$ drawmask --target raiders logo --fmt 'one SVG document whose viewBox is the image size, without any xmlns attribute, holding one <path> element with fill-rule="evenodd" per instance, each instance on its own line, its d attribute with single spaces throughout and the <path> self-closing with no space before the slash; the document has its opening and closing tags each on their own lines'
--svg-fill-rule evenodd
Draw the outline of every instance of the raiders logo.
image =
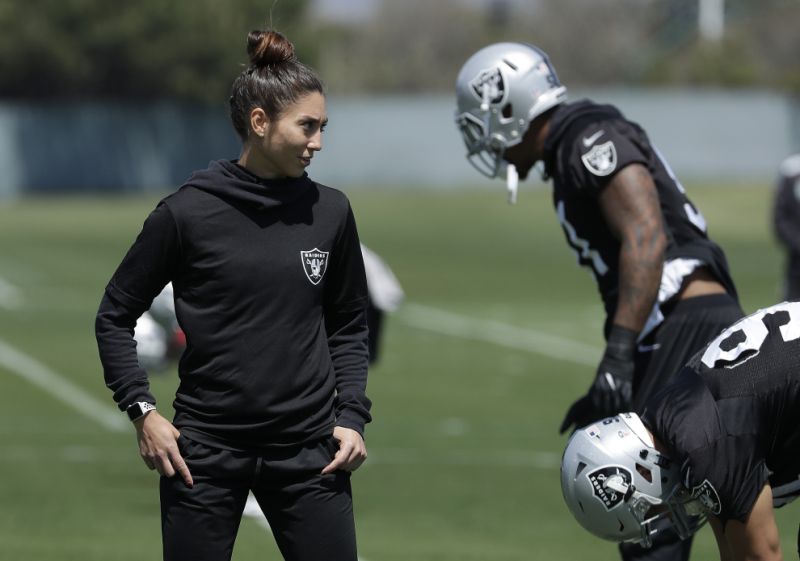
<svg viewBox="0 0 800 561">
<path fill-rule="evenodd" d="M 593 174 L 599 176 L 606 176 L 612 173 L 616 169 L 617 163 L 617 154 L 613 141 L 609 141 L 602 144 L 595 145 L 590 151 L 580 157 L 586 168 Z"/>
<path fill-rule="evenodd" d="M 608 466 L 591 471 L 587 476 L 592 485 L 594 496 L 605 506 L 606 510 L 611 510 L 621 503 L 624 499 L 624 495 L 612 489 L 606 487 L 605 484 L 609 477 L 616 476 L 620 476 L 626 485 L 630 485 L 632 481 L 632 474 L 627 470 L 620 466 Z"/>
<path fill-rule="evenodd" d="M 721 510 L 721 502 L 715 489 L 706 478 L 700 485 L 694 487 L 691 492 L 692 499 L 697 499 L 702 505 L 704 509 L 716 515 L 720 514 Z"/>
<path fill-rule="evenodd" d="M 550 65 L 545 61 L 540 61 L 533 69 L 535 73 L 545 78 L 551 88 L 556 88 L 561 86 Z"/>
<path fill-rule="evenodd" d="M 314 248 L 314 249 L 300 252 L 301 259 L 306 276 L 313 285 L 317 285 L 322 279 L 327 268 L 329 252 L 324 251 Z"/>
<path fill-rule="evenodd" d="M 488 88 L 488 100 L 490 104 L 499 103 L 504 98 L 505 92 L 505 88 L 504 83 L 500 69 L 495 67 L 491 69 L 483 70 L 477 77 L 472 80 L 470 84 L 478 99 L 484 100 L 484 88 Z"/>
</svg>

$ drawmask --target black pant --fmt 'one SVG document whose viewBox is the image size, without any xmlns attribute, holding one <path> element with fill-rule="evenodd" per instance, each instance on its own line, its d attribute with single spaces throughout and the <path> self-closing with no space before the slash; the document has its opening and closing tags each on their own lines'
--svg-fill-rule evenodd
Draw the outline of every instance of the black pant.
<svg viewBox="0 0 800 561">
<path fill-rule="evenodd" d="M 639 345 L 636 357 L 636 369 L 634 383 L 634 410 L 639 414 L 647 400 L 676 375 L 695 353 L 700 350 L 724 329 L 743 317 L 744 313 L 736 301 L 728 294 L 715 294 L 680 300 L 670 309 L 661 325 Z M 623 561 L 688 561 L 692 538 L 682 542 L 674 531 L 669 528 L 665 528 L 655 536 L 653 546 L 647 549 L 635 544 L 621 544 L 619 548 Z"/>
<path fill-rule="evenodd" d="M 634 396 L 633 406 L 635 412 L 640 413 L 643 407 L 650 398 L 680 372 L 692 357 L 723 330 L 742 318 L 744 314 L 736 300 L 727 294 L 713 294 L 690 298 L 676 302 L 668 311 L 662 323 L 638 345 L 635 357 Z"/>
<path fill-rule="evenodd" d="M 216 449 L 180 436 L 179 445 L 193 478 L 194 486 L 189 490 L 178 476 L 160 479 L 164 561 L 226 561 L 231 559 L 235 539 L 249 490 L 253 492 L 269 523 L 283 557 L 290 561 L 357 561 L 357 554 L 349 472 L 340 471 L 323 476 L 319 473 L 331 460 L 339 445 L 331 437 L 303 446 L 256 455 Z"/>
</svg>

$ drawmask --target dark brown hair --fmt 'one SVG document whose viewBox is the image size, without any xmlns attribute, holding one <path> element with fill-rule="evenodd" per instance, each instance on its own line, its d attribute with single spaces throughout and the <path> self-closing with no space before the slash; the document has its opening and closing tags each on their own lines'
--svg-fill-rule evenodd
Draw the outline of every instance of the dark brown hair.
<svg viewBox="0 0 800 561">
<path fill-rule="evenodd" d="M 255 30 L 248 33 L 247 48 L 250 64 L 236 79 L 233 84 L 229 101 L 231 118 L 234 127 L 242 140 L 246 141 L 250 132 L 249 115 L 254 108 L 261 107 L 270 120 L 277 119 L 286 107 L 308 93 L 318 92 L 324 95 L 324 87 L 320 79 L 312 69 L 299 61 L 295 55 L 292 43 L 282 34 L 273 30 Z"/>
</svg>

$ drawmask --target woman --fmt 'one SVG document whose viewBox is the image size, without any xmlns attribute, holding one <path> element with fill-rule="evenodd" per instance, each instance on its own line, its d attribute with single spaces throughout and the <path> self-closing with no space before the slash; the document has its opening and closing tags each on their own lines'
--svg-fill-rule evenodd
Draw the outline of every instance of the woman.
<svg viewBox="0 0 800 561">
<path fill-rule="evenodd" d="M 252 491 L 268 519 L 286 560 L 357 560 L 349 474 L 367 458 L 362 435 L 371 404 L 365 393 L 368 357 L 366 319 L 367 289 L 356 227 L 348 201 L 342 193 L 309 180 L 305 170 L 318 150 L 327 120 L 323 85 L 314 72 L 295 58 L 292 44 L 278 31 L 252 31 L 247 38 L 251 65 L 234 81 L 230 103 L 232 121 L 244 144 L 238 161 L 213 161 L 208 169 L 194 173 L 183 186 L 158 204 L 106 288 L 97 316 L 96 333 L 107 384 L 120 408 L 127 411 L 136 428 L 141 456 L 148 467 L 160 472 L 164 559 L 229 560 L 248 491 Z M 137 319 L 170 280 L 174 285 L 176 313 L 188 345 L 181 359 L 172 424 L 158 413 L 145 371 L 138 365 L 132 331 Z"/>
</svg>

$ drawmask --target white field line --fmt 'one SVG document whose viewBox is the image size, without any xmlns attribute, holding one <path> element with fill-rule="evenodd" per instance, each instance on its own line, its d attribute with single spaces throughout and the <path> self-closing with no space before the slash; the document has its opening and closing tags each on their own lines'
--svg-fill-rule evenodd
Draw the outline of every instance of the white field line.
<svg viewBox="0 0 800 561">
<path fill-rule="evenodd" d="M 16 287 L 1 277 L 0 278 L 0 307 L 10 310 L 17 310 L 23 305 L 23 299 L 21 291 Z"/>
<path fill-rule="evenodd" d="M 88 418 L 97 422 L 106 429 L 115 432 L 130 431 L 130 422 L 119 412 L 101 403 L 59 374 L 0 339 L 0 366 L 42 389 Z M 254 519 L 259 525 L 270 531 L 269 524 L 254 499 L 249 501 L 243 514 Z M 23 451 L 17 451 L 17 455 L 24 459 L 28 459 Z M 86 450 L 77 456 L 84 458 Z"/>
<path fill-rule="evenodd" d="M 493 320 L 487 320 L 465 316 L 423 305 L 407 302 L 397 312 L 397 319 L 409 326 L 445 335 L 490 343 L 505 347 L 537 354 L 582 365 L 595 366 L 599 360 L 602 350 L 576 341 L 534 330 L 521 328 Z"/>
<path fill-rule="evenodd" d="M 37 386 L 56 399 L 71 407 L 85 417 L 97 422 L 107 430 L 118 432 L 130 430 L 130 424 L 125 415 L 96 399 L 74 384 L 65 377 L 8 344 L 0 339 L 0 366 L 12 373 Z"/>
<path fill-rule="evenodd" d="M 520 328 L 492 320 L 482 320 L 412 303 L 405 303 L 398 316 L 408 325 L 446 335 L 481 341 L 586 365 L 595 365 L 599 351 L 593 347 L 537 331 Z M 56 372 L 0 340 L 0 365 L 44 390 L 90 419 L 97 421 L 106 429 L 117 432 L 129 430 L 129 423 L 116 411 L 99 402 Z M 477 458 L 470 453 L 455 453 L 434 457 L 409 450 L 374 451 L 368 464 L 412 464 L 507 467 L 530 467 L 540 469 L 555 469 L 560 463 L 559 455 L 551 452 L 505 452 L 494 456 Z M 0 279 L 0 305 L 6 307 L 10 305 L 18 306 L 21 300 L 18 289 Z M 243 514 L 268 530 L 269 524 L 252 496 Z"/>
</svg>

